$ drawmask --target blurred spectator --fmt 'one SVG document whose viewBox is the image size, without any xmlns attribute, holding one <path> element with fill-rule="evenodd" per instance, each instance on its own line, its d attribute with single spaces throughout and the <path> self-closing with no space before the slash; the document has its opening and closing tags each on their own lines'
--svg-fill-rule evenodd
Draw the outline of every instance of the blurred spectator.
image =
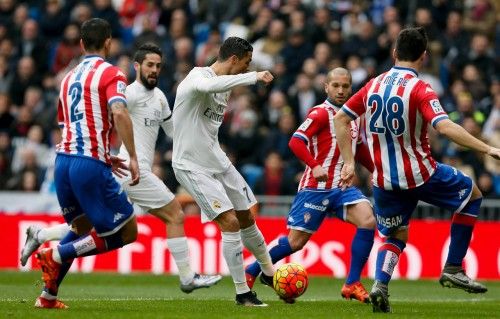
<svg viewBox="0 0 500 319">
<path fill-rule="evenodd" d="M 222 43 L 221 33 L 216 29 L 212 29 L 209 34 L 208 40 L 201 44 L 197 47 L 195 55 L 196 59 L 196 65 L 201 67 L 205 66 L 209 66 L 217 60 L 219 50 Z M 255 62 L 255 51 L 256 49 L 254 45 L 254 53 L 253 58 Z"/>
<path fill-rule="evenodd" d="M 491 141 L 491 140 L 495 135 L 495 133 L 499 132 L 500 134 L 500 93 L 496 93 L 494 97 L 493 107 L 485 123 L 484 124 L 482 132 L 483 136 Z"/>
<path fill-rule="evenodd" d="M 266 35 L 256 41 L 253 45 L 254 50 L 252 57 L 252 62 L 258 70 L 270 70 L 274 66 L 275 58 L 283 48 L 286 42 L 286 27 L 284 21 L 277 19 L 275 19 L 270 22 Z"/>
<path fill-rule="evenodd" d="M 364 21 L 359 23 L 357 27 L 359 31 L 349 37 L 343 46 L 343 55 L 345 56 L 358 55 L 362 59 L 369 57 L 376 57 L 378 54 L 378 48 L 377 37 L 375 33 L 375 29 L 373 25 L 370 21 Z"/>
<path fill-rule="evenodd" d="M 491 78 L 498 70 L 498 62 L 495 62 L 494 58 L 494 54 L 487 36 L 483 34 L 474 34 L 471 40 L 470 49 L 463 54 L 459 54 L 451 63 L 452 76 L 457 76 L 467 64 L 474 64 L 480 71 L 488 82 Z"/>
<path fill-rule="evenodd" d="M 24 56 L 18 61 L 17 71 L 14 76 L 9 93 L 12 101 L 16 106 L 22 105 L 26 89 L 31 86 L 41 86 L 41 80 L 37 71 L 35 67 L 35 62 L 32 58 L 28 56 Z"/>
<path fill-rule="evenodd" d="M 14 116 L 11 113 L 11 109 L 10 111 L 11 106 L 9 97 L 8 95 L 4 93 L 0 93 L 0 132 L 5 132 L 9 130 L 14 120 Z"/>
<path fill-rule="evenodd" d="M 72 61 L 76 62 L 80 57 L 83 53 L 80 44 L 80 27 L 77 23 L 73 22 L 65 25 L 63 36 L 61 40 L 57 45 L 55 51 L 54 61 L 52 65 L 52 70 L 54 73 L 58 73 L 62 71 L 71 64 Z"/>
<path fill-rule="evenodd" d="M 271 37 L 270 30 L 272 22 L 273 13 L 270 8 L 266 7 L 262 7 L 256 14 L 255 18 L 249 26 L 249 34 L 248 41 L 252 42 L 256 41 L 266 36 Z"/>
<path fill-rule="evenodd" d="M 289 148 L 288 143 L 295 130 L 297 126 L 297 121 L 293 113 L 285 111 L 281 113 L 279 119 L 277 127 L 272 129 L 271 130 L 264 141 L 262 149 L 262 154 L 267 154 L 272 151 L 276 151 L 281 157 L 285 162 L 289 163 L 294 162 L 299 162 Z"/>
<path fill-rule="evenodd" d="M 46 0 L 45 5 L 40 18 L 40 29 L 45 38 L 53 45 L 61 38 L 66 27 L 69 21 L 69 15 L 66 11 L 63 6 L 63 0 Z"/>
<path fill-rule="evenodd" d="M 112 37 L 117 38 L 121 37 L 122 33 L 122 27 L 120 23 L 120 19 L 117 11 L 112 6 L 111 0 L 93 0 L 93 6 L 92 17 L 96 18 L 100 18 L 108 21 L 111 26 L 112 33 Z"/>
<path fill-rule="evenodd" d="M 45 40 L 39 32 L 39 27 L 37 22 L 32 19 L 28 19 L 23 25 L 21 35 L 17 45 L 17 57 L 21 58 L 26 57 L 30 57 L 33 59 L 35 71 L 40 74 L 48 70 L 48 54 L 49 48 Z"/>
<path fill-rule="evenodd" d="M 8 93 L 9 92 L 14 75 L 11 69 L 10 69 L 8 61 L 6 56 L 4 55 L 0 55 L 0 94 Z"/>
<path fill-rule="evenodd" d="M 485 120 L 484 114 L 480 111 L 475 109 L 474 104 L 474 100 L 473 102 L 472 95 L 468 92 L 459 92 L 456 98 L 457 109 L 449 114 L 450 119 L 455 122 L 461 124 L 466 117 L 470 117 L 474 119 L 478 123 L 482 124 Z"/>
<path fill-rule="evenodd" d="M 28 5 L 24 4 L 20 4 L 18 5 L 17 5 L 14 11 L 12 21 L 12 26 L 10 27 L 9 34 L 11 38 L 16 39 L 20 38 L 22 34 L 22 30 L 25 23 L 29 18 L 29 9 Z"/>
<path fill-rule="evenodd" d="M 278 90 L 274 90 L 270 92 L 269 98 L 262 111 L 263 123 L 266 127 L 271 128 L 277 127 L 279 119 L 284 112 L 293 112 L 289 104 L 287 96 L 283 91 Z"/>
<path fill-rule="evenodd" d="M 70 19 L 72 22 L 76 22 L 80 27 L 82 23 L 91 18 L 92 18 L 92 8 L 90 4 L 85 2 L 78 2 L 73 8 L 71 11 L 70 15 Z"/>
<path fill-rule="evenodd" d="M 482 194 L 483 198 L 489 198 L 497 196 L 497 195 L 494 188 L 494 184 L 493 175 L 487 171 L 486 171 L 482 173 L 481 173 L 477 181 L 477 185 Z"/>
<path fill-rule="evenodd" d="M 140 11 L 136 11 L 133 20 L 132 35 L 135 37 L 142 33 L 145 25 L 144 19 L 148 19 L 147 23 L 151 29 L 160 34 L 164 34 L 165 30 L 160 31 L 158 28 L 159 24 L 159 20 L 161 12 L 160 8 L 156 5 L 155 1 L 151 0 L 146 0 L 141 7 Z"/>
<path fill-rule="evenodd" d="M 472 1 L 466 1 L 466 7 L 464 17 L 464 28 L 473 32 L 480 32 L 493 39 L 493 34 L 494 34 L 498 10 L 500 10 L 500 6 L 496 0 L 496 9 L 490 0 L 474 0 Z"/>
<path fill-rule="evenodd" d="M 265 158 L 264 171 L 256 181 L 254 189 L 255 194 L 272 196 L 281 195 L 295 195 L 297 188 L 297 184 L 294 180 L 294 176 L 288 173 L 285 168 L 286 165 L 281 156 L 278 152 L 271 151 Z"/>
<path fill-rule="evenodd" d="M 22 105 L 18 110 L 14 120 L 11 124 L 9 131 L 9 133 L 12 138 L 21 137 L 26 137 L 30 128 L 33 124 L 33 120 L 32 115 L 28 107 Z"/>
<path fill-rule="evenodd" d="M 312 56 L 313 52 L 313 48 L 310 42 L 306 39 L 305 35 L 304 30 L 300 29 L 291 29 L 288 33 L 288 38 L 287 43 L 281 51 L 280 54 L 283 58 L 283 62 L 286 66 L 286 72 L 285 76 L 295 78 L 300 71 L 302 67 L 303 62 L 308 58 Z"/>
<path fill-rule="evenodd" d="M 290 105 L 294 113 L 294 116 L 297 121 L 302 122 L 308 114 L 309 109 L 313 106 L 320 104 L 324 99 L 324 94 L 316 91 L 313 86 L 313 82 L 307 75 L 303 73 L 299 73 L 296 78 L 296 82 L 290 89 L 288 93 Z"/>
</svg>

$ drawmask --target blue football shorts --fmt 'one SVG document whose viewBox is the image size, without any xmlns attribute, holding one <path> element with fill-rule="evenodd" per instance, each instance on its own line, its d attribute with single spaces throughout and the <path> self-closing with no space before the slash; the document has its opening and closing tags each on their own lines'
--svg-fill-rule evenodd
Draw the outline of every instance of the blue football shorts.
<svg viewBox="0 0 500 319">
<path fill-rule="evenodd" d="M 310 189 L 303 189 L 298 192 L 292 204 L 291 210 L 288 215 L 287 226 L 290 229 L 294 229 L 310 233 L 316 232 L 326 216 L 331 217 L 335 216 L 342 220 L 346 220 L 347 206 L 359 203 L 365 201 L 369 203 L 369 201 L 361 192 L 357 187 L 349 187 L 343 191 L 338 188 L 326 190 Z"/>
<path fill-rule="evenodd" d="M 54 175 L 57 197 L 65 220 L 69 225 L 79 216 L 85 215 L 94 227 L 97 233 L 101 236 L 107 236 L 115 233 L 133 217 L 133 207 L 129 202 L 126 194 L 112 175 L 111 168 L 102 162 L 88 157 L 58 154 L 55 163 L 55 171 Z"/>
<path fill-rule="evenodd" d="M 435 173 L 423 184 L 416 188 L 405 190 L 384 190 L 375 186 L 373 192 L 375 203 L 375 211 L 377 226 L 380 233 L 385 236 L 389 235 L 394 231 L 402 227 L 408 227 L 410 218 L 419 200 L 455 212 L 460 212 L 468 202 L 472 193 L 473 182 L 471 178 L 455 168 L 438 162 Z"/>
</svg>

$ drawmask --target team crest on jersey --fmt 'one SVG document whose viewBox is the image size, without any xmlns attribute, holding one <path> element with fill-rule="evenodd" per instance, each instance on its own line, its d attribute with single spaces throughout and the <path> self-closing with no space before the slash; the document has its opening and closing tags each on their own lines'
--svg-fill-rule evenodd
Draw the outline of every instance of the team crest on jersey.
<svg viewBox="0 0 500 319">
<path fill-rule="evenodd" d="M 221 208 L 221 204 L 218 200 L 214 200 L 212 204 L 212 205 L 215 209 L 219 209 Z"/>
<path fill-rule="evenodd" d="M 311 118 L 308 118 L 300 125 L 299 130 L 304 131 L 306 131 L 313 121 Z"/>
<path fill-rule="evenodd" d="M 328 199 L 324 199 L 322 202 L 323 207 L 324 206 L 327 206 L 329 204 L 329 200 Z"/>
<path fill-rule="evenodd" d="M 307 211 L 304 215 L 304 222 L 307 223 L 309 222 L 311 218 L 311 214 L 308 212 Z"/>
<path fill-rule="evenodd" d="M 121 94 L 125 94 L 127 85 L 126 84 L 125 82 L 121 81 L 117 81 L 117 92 Z"/>
<path fill-rule="evenodd" d="M 434 99 L 433 100 L 429 100 L 431 101 L 429 102 L 435 114 L 436 113 L 440 113 L 444 112 L 444 111 L 439 101 L 440 100 Z"/>
</svg>

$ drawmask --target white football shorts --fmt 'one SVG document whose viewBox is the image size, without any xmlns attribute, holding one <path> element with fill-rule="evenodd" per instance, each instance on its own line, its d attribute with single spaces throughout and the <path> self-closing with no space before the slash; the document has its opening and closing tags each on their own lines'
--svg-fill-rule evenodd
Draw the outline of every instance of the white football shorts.
<svg viewBox="0 0 500 319">
<path fill-rule="evenodd" d="M 211 221 L 224 212 L 233 209 L 237 211 L 247 210 L 257 203 L 255 196 L 247 183 L 232 164 L 225 172 L 216 174 L 205 173 L 200 171 L 190 171 L 173 168 L 177 180 L 187 191 L 194 199 L 200 207 L 202 214 L 201 218 L 203 222 Z"/>
<path fill-rule="evenodd" d="M 153 209 L 160 208 L 170 203 L 175 197 L 175 196 L 158 177 L 149 170 L 140 170 L 140 179 L 138 184 L 134 186 L 129 185 L 131 179 L 130 175 L 124 178 L 119 178 L 115 176 L 116 179 L 126 192 L 130 200 L 141 208 L 145 213 Z"/>
</svg>

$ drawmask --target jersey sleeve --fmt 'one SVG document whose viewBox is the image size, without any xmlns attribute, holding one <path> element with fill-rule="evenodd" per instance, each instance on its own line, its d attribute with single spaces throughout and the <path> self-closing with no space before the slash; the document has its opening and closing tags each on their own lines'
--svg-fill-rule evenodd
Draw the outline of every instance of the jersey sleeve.
<svg viewBox="0 0 500 319">
<path fill-rule="evenodd" d="M 321 108 L 313 108 L 309 113 L 304 121 L 295 132 L 293 136 L 301 139 L 307 143 L 305 144 L 309 144 L 311 138 L 316 135 L 321 128 L 328 124 L 328 112 Z"/>
<path fill-rule="evenodd" d="M 161 126 L 166 135 L 170 137 L 171 138 L 173 138 L 173 126 L 172 113 L 169 106 L 168 101 L 162 91 L 158 89 L 158 90 L 160 94 L 160 102 L 162 106 L 162 109 Z"/>
<path fill-rule="evenodd" d="M 365 103 L 368 89 L 367 88 L 371 86 L 373 79 L 370 81 L 347 101 L 342 107 L 341 110 L 347 114 L 353 119 L 359 118 L 363 114 L 366 112 L 366 107 Z"/>
<path fill-rule="evenodd" d="M 126 93 L 125 94 L 127 103 L 127 107 L 131 112 L 133 108 L 134 109 L 137 103 L 137 99 L 132 85 L 128 85 L 126 89 Z"/>
<path fill-rule="evenodd" d="M 429 123 L 434 127 L 440 121 L 444 119 L 448 119 L 448 116 L 441 105 L 438 97 L 430 85 L 422 81 L 420 81 L 412 92 L 413 98 L 419 111 L 422 115 L 425 121 Z"/>
<path fill-rule="evenodd" d="M 63 128 L 64 126 L 64 116 L 62 102 L 60 98 L 59 97 L 58 104 L 57 112 L 58 124 L 59 128 Z"/>
<path fill-rule="evenodd" d="M 112 67 L 108 68 L 103 75 L 105 82 L 105 87 L 106 99 L 109 106 L 114 102 L 118 101 L 122 101 L 123 103 L 127 104 L 126 94 L 127 82 L 126 78 L 123 72 L 117 67 Z"/>
</svg>

